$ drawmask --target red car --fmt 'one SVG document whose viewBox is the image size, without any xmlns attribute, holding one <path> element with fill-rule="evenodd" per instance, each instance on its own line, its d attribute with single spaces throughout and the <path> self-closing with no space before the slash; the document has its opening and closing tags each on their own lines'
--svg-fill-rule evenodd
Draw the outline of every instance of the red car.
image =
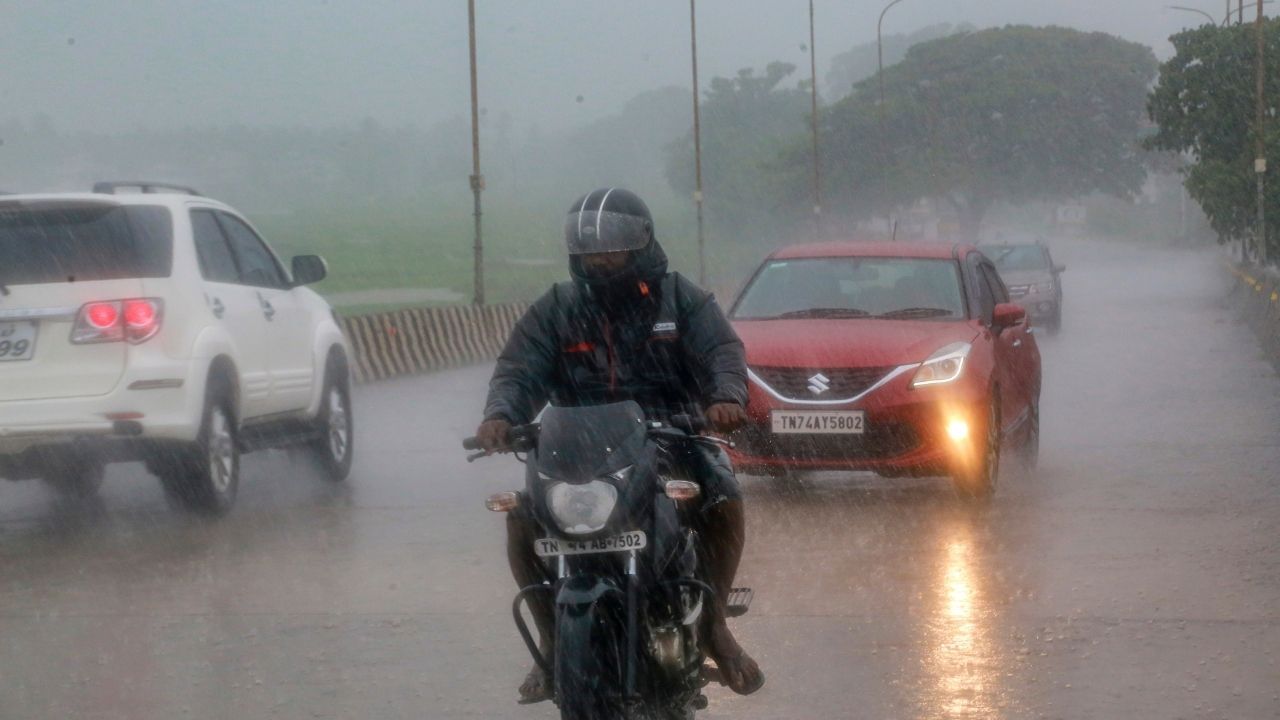
<svg viewBox="0 0 1280 720">
<path fill-rule="evenodd" d="M 1038 454 L 1041 369 L 1039 350 L 1022 308 L 1010 302 L 1009 294 L 991 261 L 971 245 L 878 243 L 829 243 L 784 247 L 764 261 L 732 307 L 730 317 L 748 352 L 751 424 L 734 434 L 733 460 L 741 473 L 779 476 L 807 470 L 862 470 L 888 477 L 947 475 L 962 494 L 982 498 L 994 490 L 1003 446 L 1018 451 L 1026 465 L 1034 467 Z"/>
</svg>

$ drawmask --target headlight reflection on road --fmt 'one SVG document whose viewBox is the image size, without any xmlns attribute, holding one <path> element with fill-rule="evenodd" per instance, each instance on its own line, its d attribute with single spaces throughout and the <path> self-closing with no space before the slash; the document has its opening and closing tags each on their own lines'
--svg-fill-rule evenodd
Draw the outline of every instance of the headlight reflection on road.
<svg viewBox="0 0 1280 720">
<path fill-rule="evenodd" d="M 959 520 L 943 535 L 934 595 L 935 603 L 929 620 L 925 661 L 928 685 L 924 702 L 932 717 L 957 718 L 999 718 L 1008 710 L 1002 682 L 1007 661 L 993 636 L 1002 620 L 990 601 L 985 575 L 974 545 L 974 531 L 967 520 Z"/>
</svg>

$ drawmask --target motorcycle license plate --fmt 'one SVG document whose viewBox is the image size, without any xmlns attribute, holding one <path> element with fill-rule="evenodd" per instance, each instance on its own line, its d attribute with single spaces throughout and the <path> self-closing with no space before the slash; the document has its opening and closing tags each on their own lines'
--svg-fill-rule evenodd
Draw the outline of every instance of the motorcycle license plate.
<svg viewBox="0 0 1280 720">
<path fill-rule="evenodd" d="M 34 354 L 37 331 L 37 323 L 30 321 L 19 322 L 0 322 L 0 362 L 19 361 L 31 360 Z"/>
<path fill-rule="evenodd" d="M 863 434 L 865 430 L 865 411 L 773 411 L 771 415 L 772 432 L 776 434 Z"/>
<path fill-rule="evenodd" d="M 645 548 L 647 544 L 647 537 L 644 531 L 631 531 L 620 535 L 586 540 L 570 540 L 554 538 L 535 539 L 535 552 L 540 557 L 552 557 L 564 555 L 578 555 L 633 551 Z"/>
</svg>

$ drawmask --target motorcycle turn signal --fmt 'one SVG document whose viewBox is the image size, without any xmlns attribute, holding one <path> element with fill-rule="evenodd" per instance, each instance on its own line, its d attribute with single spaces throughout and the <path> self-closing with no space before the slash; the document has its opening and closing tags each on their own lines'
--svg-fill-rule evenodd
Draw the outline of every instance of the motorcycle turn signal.
<svg viewBox="0 0 1280 720">
<path fill-rule="evenodd" d="M 494 512 L 509 512 L 516 509 L 519 505 L 519 493 L 512 491 L 506 491 L 490 495 L 485 501 L 485 508 Z"/>
</svg>

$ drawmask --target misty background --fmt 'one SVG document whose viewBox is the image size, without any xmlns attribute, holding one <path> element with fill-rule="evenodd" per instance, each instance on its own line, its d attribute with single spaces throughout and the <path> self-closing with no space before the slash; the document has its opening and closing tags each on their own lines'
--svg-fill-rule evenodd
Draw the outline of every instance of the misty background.
<svg viewBox="0 0 1280 720">
<path fill-rule="evenodd" d="M 190 184 L 245 211 L 282 252 L 324 251 L 335 267 L 325 292 L 418 288 L 432 291 L 403 301 L 459 300 L 469 293 L 471 241 L 469 80 L 466 1 L 300 0 L 194 2 L 190 0 L 142 0 L 126 3 L 4 1 L 0 12 L 0 191 L 86 191 L 94 180 L 139 178 Z M 524 299 L 559 274 L 560 218 L 573 197 L 600 185 L 626 185 L 649 200 L 677 268 L 694 275 L 691 138 L 689 3 L 556 0 L 479 0 L 477 10 L 486 240 L 499 299 Z M 751 181 L 752 169 L 715 166 L 732 152 L 766 162 L 808 131 L 809 23 L 807 0 L 699 0 L 698 9 L 700 83 L 703 93 L 709 251 L 721 270 L 712 279 L 732 278 L 768 249 L 794 238 L 804 219 L 759 208 L 759 219 L 721 197 L 752 190 L 722 186 Z M 885 20 L 885 63 L 898 62 L 912 44 L 958 32 L 1009 24 L 1058 25 L 1110 33 L 1150 46 L 1161 59 L 1173 52 L 1167 36 L 1199 22 L 1196 16 L 1146 1 L 908 0 L 891 9 Z M 827 107 L 875 72 L 875 24 L 883 3 L 818 0 L 816 42 L 820 103 Z M 769 107 L 704 104 L 719 82 L 727 98 L 743 78 L 768 78 Z M 998 211 L 988 225 L 1019 221 L 1034 231 L 1045 208 Z M 1125 231 L 1124 206 L 1109 200 L 1095 217 Z"/>
</svg>

